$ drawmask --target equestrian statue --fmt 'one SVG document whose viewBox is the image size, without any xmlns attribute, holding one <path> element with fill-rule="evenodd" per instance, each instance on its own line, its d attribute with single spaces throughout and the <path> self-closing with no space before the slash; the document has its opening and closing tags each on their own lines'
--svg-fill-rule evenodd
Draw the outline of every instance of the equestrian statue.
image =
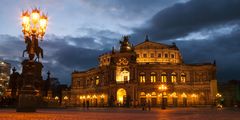
<svg viewBox="0 0 240 120">
<path fill-rule="evenodd" d="M 34 36 L 32 36 L 32 41 L 30 37 L 26 36 L 25 39 L 26 48 L 23 52 L 22 56 L 24 57 L 25 52 L 27 52 L 29 56 L 29 59 L 32 60 L 34 59 L 34 61 L 38 61 L 38 62 L 40 61 L 40 57 L 43 58 L 43 49 L 39 46 L 38 41 L 38 39 Z M 35 57 L 36 54 L 36 59 Z"/>
</svg>

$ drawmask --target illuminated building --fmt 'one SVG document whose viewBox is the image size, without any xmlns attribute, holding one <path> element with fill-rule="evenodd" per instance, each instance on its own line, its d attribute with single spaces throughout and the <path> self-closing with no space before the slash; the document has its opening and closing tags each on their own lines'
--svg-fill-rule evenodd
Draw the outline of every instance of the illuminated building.
<svg viewBox="0 0 240 120">
<path fill-rule="evenodd" d="M 5 93 L 8 86 L 9 81 L 10 71 L 11 65 L 8 63 L 1 61 L 0 62 L 0 96 L 4 95 L 4 93 Z"/>
<path fill-rule="evenodd" d="M 141 43 L 134 46 L 130 44 L 128 37 L 123 37 L 123 41 L 120 41 L 120 50 L 115 52 L 114 47 L 111 52 L 103 54 L 99 58 L 99 66 L 85 71 L 76 71 L 72 73 L 72 84 L 71 89 L 70 104 L 83 107 L 87 100 L 90 102 L 90 106 L 121 106 L 125 105 L 140 106 L 144 103 L 148 103 L 154 106 L 159 106 L 165 102 L 161 100 L 165 100 L 168 106 L 181 106 L 204 105 L 214 104 L 213 103 L 217 92 L 216 67 L 215 63 L 189 64 L 184 63 L 180 52 L 176 44 L 168 45 L 151 41 L 147 38 Z M 158 89 L 162 85 L 166 85 L 166 89 Z"/>
</svg>

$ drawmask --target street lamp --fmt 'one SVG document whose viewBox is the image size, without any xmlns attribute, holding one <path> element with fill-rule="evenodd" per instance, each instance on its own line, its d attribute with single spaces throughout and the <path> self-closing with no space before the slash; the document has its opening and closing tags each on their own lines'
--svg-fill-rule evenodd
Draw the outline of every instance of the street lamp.
<svg viewBox="0 0 240 120">
<path fill-rule="evenodd" d="M 22 12 L 22 17 L 21 15 L 22 21 L 22 31 L 24 35 L 25 43 L 27 44 L 27 48 L 26 49 L 23 53 L 23 58 L 24 56 L 24 52 L 28 52 L 30 60 L 33 60 L 36 53 L 36 55 L 39 61 L 39 56 L 43 57 L 43 50 L 38 45 L 38 39 L 44 40 L 43 39 L 43 38 L 45 34 L 48 22 L 48 18 L 47 15 L 40 11 L 39 9 L 35 8 L 34 10 L 33 8 L 31 12 L 30 12 L 27 10 Z"/>
<path fill-rule="evenodd" d="M 104 97 L 105 97 L 103 93 L 101 96 L 100 95 L 102 107 L 104 107 Z"/>
<path fill-rule="evenodd" d="M 183 106 L 186 107 L 187 105 L 187 95 L 184 93 L 183 92 L 181 96 L 183 99 Z"/>
<path fill-rule="evenodd" d="M 216 96 L 216 104 L 217 106 L 222 104 L 219 102 L 221 101 L 222 95 L 219 93 L 217 93 Z"/>
<path fill-rule="evenodd" d="M 160 85 L 158 89 L 161 91 L 162 95 L 162 107 L 160 108 L 165 109 L 166 109 L 165 100 L 164 96 L 164 92 L 168 89 L 166 85 L 162 84 L 163 85 Z"/>
<path fill-rule="evenodd" d="M 147 99 L 147 104 L 150 104 L 151 95 L 149 93 L 146 95 Z"/>
<path fill-rule="evenodd" d="M 40 61 L 40 57 L 43 58 L 43 49 L 39 46 L 38 41 L 39 39 L 43 40 L 43 37 L 45 34 L 48 22 L 48 18 L 46 14 L 42 13 L 39 9 L 35 8 L 30 12 L 27 10 L 22 12 L 21 18 L 22 20 L 22 31 L 24 35 L 25 45 L 26 43 L 26 48 L 23 52 L 22 56 L 24 57 L 24 53 L 27 52 L 28 54 L 28 58 L 30 59 L 25 59 L 22 63 L 22 68 L 21 79 L 23 80 L 23 84 L 19 93 L 19 100 L 17 108 L 17 112 L 35 112 L 36 110 L 37 101 L 38 103 L 36 96 L 35 96 L 37 92 L 35 89 L 40 90 L 40 85 L 42 82 L 42 75 L 41 77 L 43 65 Z"/>
<path fill-rule="evenodd" d="M 97 107 L 97 97 L 94 93 L 93 97 L 95 106 Z"/>
<path fill-rule="evenodd" d="M 193 105 L 195 105 L 195 101 L 197 97 L 197 95 L 193 93 L 191 96 L 192 97 Z"/>
<path fill-rule="evenodd" d="M 68 99 L 68 97 L 69 96 L 66 96 L 62 99 L 64 99 L 64 103 L 66 107 L 69 97 Z"/>
<path fill-rule="evenodd" d="M 223 96 L 219 93 L 217 93 L 216 96 L 216 98 L 221 98 Z"/>
</svg>

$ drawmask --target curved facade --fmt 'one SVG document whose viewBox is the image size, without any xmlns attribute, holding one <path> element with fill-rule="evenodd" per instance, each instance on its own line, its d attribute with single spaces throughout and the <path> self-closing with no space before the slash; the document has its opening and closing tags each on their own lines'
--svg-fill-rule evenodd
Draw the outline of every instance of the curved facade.
<svg viewBox="0 0 240 120">
<path fill-rule="evenodd" d="M 216 67 L 214 63 L 194 64 L 184 64 L 180 51 L 175 44 L 169 45 L 154 42 L 147 39 L 143 42 L 137 45 L 133 46 L 129 43 L 128 37 L 124 37 L 122 41 L 120 41 L 120 50 L 115 52 L 114 48 L 111 52 L 101 55 L 99 58 L 99 66 L 86 71 L 76 71 L 72 73 L 72 81 L 70 101 L 72 105 L 79 106 L 83 106 L 87 103 L 90 103 L 90 106 L 120 106 L 127 105 L 139 106 L 144 103 L 148 103 L 153 106 L 157 106 L 161 105 L 163 100 L 165 100 L 168 106 L 181 106 L 204 105 L 213 104 L 217 90 L 217 83 L 215 75 L 216 73 Z M 159 89 L 162 85 L 166 86 L 167 90 Z"/>
</svg>

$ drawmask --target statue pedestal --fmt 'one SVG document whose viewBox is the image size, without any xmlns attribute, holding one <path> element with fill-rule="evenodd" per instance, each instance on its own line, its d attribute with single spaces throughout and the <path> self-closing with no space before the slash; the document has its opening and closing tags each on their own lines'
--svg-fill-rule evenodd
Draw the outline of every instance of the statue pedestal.
<svg viewBox="0 0 240 120">
<path fill-rule="evenodd" d="M 37 105 L 38 105 L 37 101 L 36 92 L 35 90 L 39 90 L 41 87 L 42 76 L 41 75 L 42 67 L 43 67 L 41 63 L 33 61 L 28 60 L 24 60 L 22 63 L 23 68 L 22 70 L 22 74 L 21 74 L 23 78 L 23 86 L 20 92 L 18 103 L 16 111 L 19 112 L 36 112 Z"/>
<path fill-rule="evenodd" d="M 35 92 L 34 88 L 30 85 L 25 86 L 23 89 L 22 89 L 20 94 L 19 97 L 18 105 L 16 111 L 19 112 L 36 112 L 37 104 L 36 95 L 35 97 Z"/>
</svg>

